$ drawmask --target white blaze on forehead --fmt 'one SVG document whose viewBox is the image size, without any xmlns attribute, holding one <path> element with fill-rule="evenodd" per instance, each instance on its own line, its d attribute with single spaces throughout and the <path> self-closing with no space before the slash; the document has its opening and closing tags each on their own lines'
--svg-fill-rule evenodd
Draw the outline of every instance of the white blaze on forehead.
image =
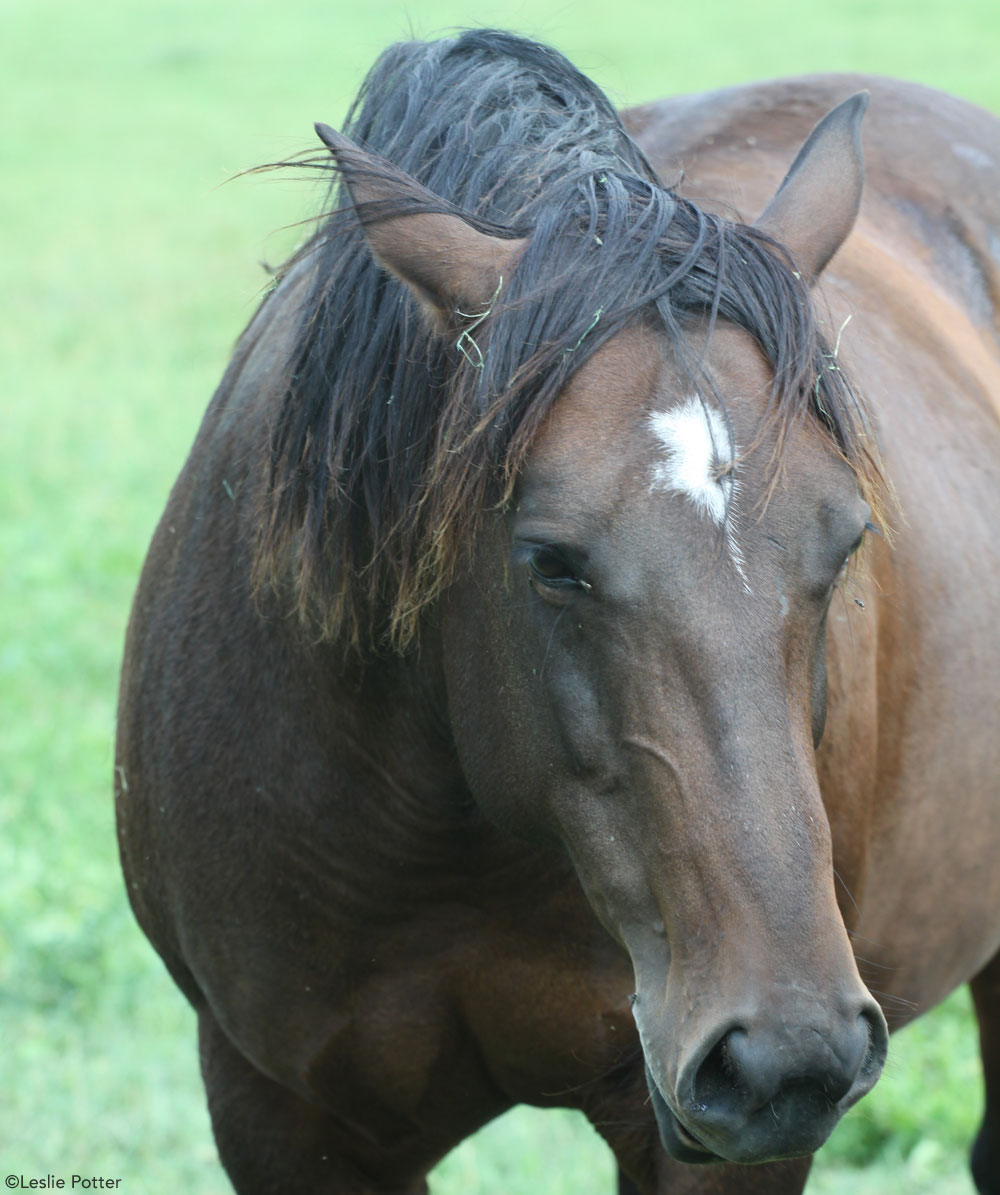
<svg viewBox="0 0 1000 1195">
<path fill-rule="evenodd" d="M 652 488 L 679 492 L 691 500 L 699 511 L 725 530 L 725 539 L 731 561 L 747 593 L 751 592 L 744 566 L 745 562 L 735 535 L 735 513 L 731 508 L 738 490 L 732 467 L 738 451 L 722 413 L 692 395 L 680 405 L 667 411 L 653 412 L 649 418 L 650 427 L 665 450 L 665 455 L 654 467 Z"/>
<path fill-rule="evenodd" d="M 689 397 L 682 405 L 667 411 L 655 412 L 650 415 L 650 424 L 654 433 L 666 451 L 666 456 L 655 466 L 653 487 L 671 490 L 682 493 L 692 500 L 701 512 L 707 515 L 718 525 L 722 525 L 732 490 L 732 477 L 730 473 L 720 476 L 720 470 L 733 462 L 733 447 L 728 427 L 718 411 L 706 405 L 696 397 Z"/>
</svg>

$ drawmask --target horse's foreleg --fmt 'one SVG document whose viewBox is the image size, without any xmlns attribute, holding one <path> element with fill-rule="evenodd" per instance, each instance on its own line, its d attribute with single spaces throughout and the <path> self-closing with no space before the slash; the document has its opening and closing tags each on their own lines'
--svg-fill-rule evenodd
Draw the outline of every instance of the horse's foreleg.
<svg viewBox="0 0 1000 1195">
<path fill-rule="evenodd" d="M 422 1179 L 407 1183 L 383 1183 L 364 1173 L 336 1150 L 336 1132 L 324 1110 L 303 1100 L 257 1070 L 228 1040 L 207 1011 L 199 1014 L 199 1040 L 202 1070 L 219 1157 L 238 1195 L 427 1195 L 427 1185 Z"/>
<path fill-rule="evenodd" d="M 1000 955 L 998 955 L 971 981 L 970 986 L 979 1026 L 980 1046 L 985 1084 L 985 1109 L 982 1123 L 972 1149 L 971 1164 L 973 1179 L 980 1195 L 1000 1195 Z"/>
</svg>

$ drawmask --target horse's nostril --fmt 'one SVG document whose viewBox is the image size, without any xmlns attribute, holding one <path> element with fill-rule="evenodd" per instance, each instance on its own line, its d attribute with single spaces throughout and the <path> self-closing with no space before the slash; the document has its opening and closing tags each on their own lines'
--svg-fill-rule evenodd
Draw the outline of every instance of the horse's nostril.
<svg viewBox="0 0 1000 1195">
<path fill-rule="evenodd" d="M 856 1075 L 855 1084 L 856 1090 L 851 1103 L 859 1099 L 873 1086 L 880 1076 L 886 1058 L 888 1045 L 888 1029 L 880 1008 L 875 1004 L 861 1013 L 859 1019 L 863 1023 L 866 1036 L 866 1043 L 864 1053 Z"/>
<path fill-rule="evenodd" d="M 729 1108 L 740 1096 L 743 1085 L 739 1066 L 734 1061 L 731 1050 L 733 1041 L 746 1036 L 745 1029 L 736 1028 L 723 1034 L 705 1057 L 697 1071 L 693 1086 L 693 1099 L 692 1112 L 703 1113 L 711 1109 Z"/>
</svg>

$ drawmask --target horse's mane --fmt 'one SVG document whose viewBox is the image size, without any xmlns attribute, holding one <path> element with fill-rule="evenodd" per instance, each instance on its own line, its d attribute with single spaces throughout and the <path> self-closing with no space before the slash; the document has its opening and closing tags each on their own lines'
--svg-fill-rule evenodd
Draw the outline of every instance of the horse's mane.
<svg viewBox="0 0 1000 1195">
<path fill-rule="evenodd" d="M 697 381 L 699 357 L 686 336 L 693 318 L 729 319 L 752 335 L 775 372 L 769 418 L 778 425 L 779 446 L 793 422 L 811 415 L 823 424 L 864 485 L 871 473 L 863 413 L 816 326 L 808 290 L 776 244 L 754 228 L 706 213 L 662 184 L 603 93 L 555 50 L 496 31 L 470 31 L 448 41 L 397 44 L 378 58 L 351 109 L 344 130 L 354 141 L 418 179 L 438 199 L 399 210 L 460 211 L 473 226 L 494 236 L 530 238 L 516 270 L 462 344 L 430 327 L 405 288 L 376 264 L 365 242 L 357 214 L 342 190 L 312 238 L 283 269 L 302 262 L 313 276 L 269 441 L 256 578 L 291 581 L 299 609 L 316 620 L 323 635 L 364 649 L 386 643 L 401 649 L 413 638 L 421 610 L 447 586 L 485 511 L 508 498 L 533 437 L 565 382 L 610 336 L 639 321 L 657 321 Z M 336 164 L 331 155 L 311 164 L 330 172 L 337 189 Z"/>
</svg>

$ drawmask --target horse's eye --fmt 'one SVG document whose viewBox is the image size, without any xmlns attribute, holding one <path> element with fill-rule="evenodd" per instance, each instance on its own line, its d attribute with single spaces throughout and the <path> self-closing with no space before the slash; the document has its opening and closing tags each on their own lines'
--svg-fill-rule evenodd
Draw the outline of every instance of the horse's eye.
<svg viewBox="0 0 1000 1195">
<path fill-rule="evenodd" d="M 838 572 L 836 580 L 838 583 L 845 576 L 852 559 L 861 548 L 864 538 L 864 532 L 863 530 L 848 552 L 844 559 Z M 869 525 L 867 523 L 865 530 L 867 530 Z"/>
<path fill-rule="evenodd" d="M 545 547 L 539 547 L 532 552 L 528 560 L 529 569 L 532 580 L 551 589 L 574 588 L 589 590 L 591 585 L 578 577 L 569 563 L 555 550 Z"/>
<path fill-rule="evenodd" d="M 851 547 L 844 562 L 844 567 L 846 568 L 853 556 L 859 551 L 863 544 L 865 532 L 863 530 Z"/>
</svg>

